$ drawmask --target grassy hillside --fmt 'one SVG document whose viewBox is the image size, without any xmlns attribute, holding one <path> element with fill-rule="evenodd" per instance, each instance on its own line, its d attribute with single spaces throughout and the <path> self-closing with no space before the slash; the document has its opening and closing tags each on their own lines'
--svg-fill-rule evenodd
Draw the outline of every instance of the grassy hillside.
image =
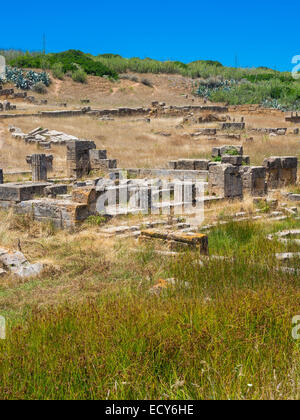
<svg viewBox="0 0 300 420">
<path fill-rule="evenodd" d="M 97 62 L 88 55 L 76 50 L 70 50 L 62 53 L 40 54 L 33 54 L 27 53 L 23 55 L 21 54 L 13 58 L 8 58 L 7 62 L 11 67 L 32 68 L 50 69 L 57 63 L 61 64 L 63 73 L 69 72 L 73 72 L 77 70 L 78 66 L 88 74 L 99 76 L 109 76 L 115 78 L 117 77 L 117 73 L 110 69 L 100 62 Z"/>
<path fill-rule="evenodd" d="M 267 107 L 276 108 L 284 110 L 300 110 L 300 80 L 295 81 L 290 73 L 277 71 L 263 67 L 255 68 L 236 68 L 226 67 L 217 61 L 209 61 L 199 60 L 187 64 L 177 61 L 160 61 L 149 58 L 142 59 L 138 58 L 124 58 L 116 54 L 104 54 L 96 56 L 73 50 L 65 52 L 45 55 L 40 53 L 3 52 L 9 65 L 24 68 L 32 68 L 51 69 L 57 74 L 61 71 L 61 79 L 66 72 L 76 72 L 79 66 L 85 73 L 98 76 L 107 76 L 117 80 L 119 74 L 129 72 L 141 73 L 166 74 L 178 74 L 195 80 L 194 93 L 215 102 L 223 102 L 231 104 L 244 104 L 259 103 Z"/>
</svg>

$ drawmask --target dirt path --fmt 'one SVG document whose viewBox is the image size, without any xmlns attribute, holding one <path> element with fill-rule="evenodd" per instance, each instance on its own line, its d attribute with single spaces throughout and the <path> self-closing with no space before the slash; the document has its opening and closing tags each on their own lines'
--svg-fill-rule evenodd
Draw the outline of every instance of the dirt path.
<svg viewBox="0 0 300 420">
<path fill-rule="evenodd" d="M 63 81 L 59 80 L 55 80 L 55 84 L 54 93 L 55 96 L 59 96 L 59 94 Z"/>
</svg>

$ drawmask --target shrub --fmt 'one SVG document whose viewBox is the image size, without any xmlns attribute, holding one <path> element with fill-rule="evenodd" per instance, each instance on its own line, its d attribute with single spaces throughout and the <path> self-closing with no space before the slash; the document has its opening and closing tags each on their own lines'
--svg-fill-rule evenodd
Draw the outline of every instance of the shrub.
<svg viewBox="0 0 300 420">
<path fill-rule="evenodd" d="M 13 66 L 25 68 L 43 68 L 45 61 L 49 62 L 51 67 L 56 63 L 61 63 L 64 72 L 70 71 L 75 73 L 78 64 L 87 74 L 91 74 L 97 76 L 101 76 L 107 75 L 116 78 L 118 77 L 116 72 L 109 68 L 99 61 L 95 61 L 91 56 L 83 53 L 83 52 L 75 50 L 70 50 L 65 52 L 59 53 L 53 53 L 45 55 L 41 54 L 33 56 L 28 54 L 29 55 L 19 56 L 11 60 L 9 64 Z"/>
<path fill-rule="evenodd" d="M 141 83 L 145 85 L 145 86 L 152 87 L 153 87 L 153 86 L 150 80 L 145 78 L 143 78 L 142 80 L 141 78 Z"/>
<path fill-rule="evenodd" d="M 41 94 L 45 94 L 47 93 L 47 89 L 45 85 L 41 82 L 39 82 L 35 84 L 32 89 L 35 92 Z"/>
<path fill-rule="evenodd" d="M 87 75 L 82 69 L 78 69 L 72 73 L 72 77 L 73 81 L 80 83 L 86 83 L 87 81 Z"/>
<path fill-rule="evenodd" d="M 63 67 L 61 63 L 55 63 L 52 67 L 52 71 L 53 77 L 57 78 L 58 79 L 63 80 L 64 76 L 64 74 Z"/>
</svg>

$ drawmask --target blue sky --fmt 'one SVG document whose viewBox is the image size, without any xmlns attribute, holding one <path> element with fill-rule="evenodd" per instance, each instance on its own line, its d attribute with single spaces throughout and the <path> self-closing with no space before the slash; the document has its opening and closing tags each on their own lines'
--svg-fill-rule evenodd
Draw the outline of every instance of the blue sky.
<svg viewBox="0 0 300 420">
<path fill-rule="evenodd" d="M 237 60 L 239 67 L 267 66 L 281 70 L 291 70 L 293 66 L 291 62 L 292 56 L 300 54 L 299 19 L 300 1 L 279 2 L 266 0 L 253 0 L 247 3 L 239 1 L 204 1 L 184 0 L 180 2 L 167 0 L 135 1 L 91 1 L 56 1 L 46 2 L 33 0 L 29 2 L 20 1 L 4 2 L 1 6 L 1 16 L 9 19 L 1 19 L 0 48 L 19 48 L 27 50 L 42 50 L 42 35 L 45 31 L 47 52 L 57 52 L 69 49 L 77 49 L 94 54 L 113 52 L 126 57 L 149 57 L 162 60 L 172 59 L 187 62 L 199 59 L 208 59 L 217 60 L 226 65 L 234 66 Z"/>
</svg>

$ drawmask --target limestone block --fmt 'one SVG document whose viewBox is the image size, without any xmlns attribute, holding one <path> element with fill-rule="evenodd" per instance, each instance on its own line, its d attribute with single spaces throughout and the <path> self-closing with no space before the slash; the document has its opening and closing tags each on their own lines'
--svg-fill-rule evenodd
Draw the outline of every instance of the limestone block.
<svg viewBox="0 0 300 420">
<path fill-rule="evenodd" d="M 35 196 L 40 196 L 44 195 L 44 191 L 46 187 L 53 184 L 43 182 L 36 183 L 32 182 L 25 183 L 6 183 L 0 185 L 0 201 L 9 201 L 18 202 L 27 200 L 31 200 Z"/>
<path fill-rule="evenodd" d="M 163 231 L 156 229 L 148 229 L 143 231 L 142 229 L 140 239 L 141 241 L 148 240 L 158 240 L 165 243 L 174 249 L 174 247 L 181 249 L 182 247 L 186 249 L 186 246 L 197 249 L 199 250 L 200 254 L 208 255 L 208 237 L 206 234 L 196 233 L 187 234 L 182 232 L 175 232 Z"/>
<path fill-rule="evenodd" d="M 210 193 L 222 196 L 228 198 L 242 198 L 243 194 L 243 188 L 242 179 L 241 175 L 239 171 L 239 167 L 228 164 L 219 164 L 215 165 L 211 165 L 209 168 L 209 175 L 208 179 L 210 184 L 208 185 Z"/>
<path fill-rule="evenodd" d="M 222 163 L 228 163 L 235 166 L 241 166 L 243 162 L 242 156 L 236 155 L 222 155 L 221 160 Z"/>
<path fill-rule="evenodd" d="M 55 185 L 51 185 L 45 188 L 44 192 L 45 194 L 45 196 L 50 196 L 54 198 L 58 195 L 67 194 L 68 189 L 68 185 L 66 184 L 53 184 Z"/>
<path fill-rule="evenodd" d="M 194 160 L 194 169 L 197 170 L 208 170 L 209 166 L 210 160 L 206 159 L 198 159 Z"/>
</svg>

